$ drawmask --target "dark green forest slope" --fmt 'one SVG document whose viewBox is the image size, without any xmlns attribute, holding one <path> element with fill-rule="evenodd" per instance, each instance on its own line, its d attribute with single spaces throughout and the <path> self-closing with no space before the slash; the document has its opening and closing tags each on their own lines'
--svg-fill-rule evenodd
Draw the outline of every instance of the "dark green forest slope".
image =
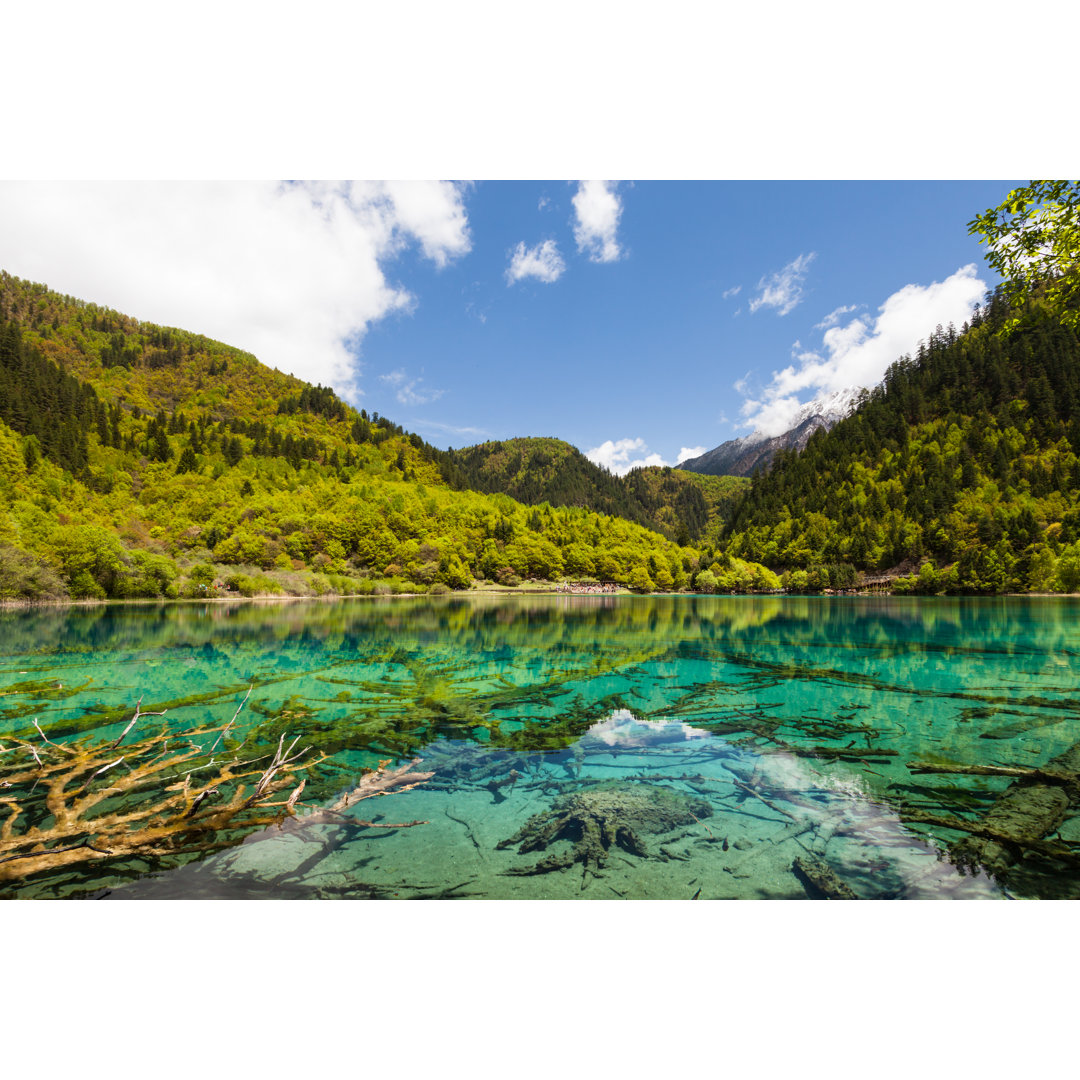
<svg viewBox="0 0 1080 1080">
<path fill-rule="evenodd" d="M 332 392 L 267 368 L 249 354 L 186 331 L 158 327 L 0 272 L 0 598 L 217 596 L 229 592 L 356 593 L 469 587 L 476 579 L 503 583 L 593 576 L 644 590 L 686 588 L 700 569 L 700 552 L 625 520 L 579 507 L 524 506 L 505 495 L 453 490 L 443 478 L 444 454 L 385 418 L 353 410 Z M 716 569 L 730 571 L 732 588 L 776 587 L 776 578 L 760 569 L 720 559 Z"/>
<path fill-rule="evenodd" d="M 862 406 L 827 433 L 816 433 L 803 453 L 781 455 L 769 473 L 756 479 L 725 530 L 729 552 L 793 571 L 788 580 L 796 587 L 819 583 L 823 564 L 849 564 L 857 570 L 885 569 L 909 561 L 920 570 L 901 587 L 930 592 L 1072 591 L 1080 587 L 1080 344 L 1068 308 L 1048 302 L 1045 290 L 1013 307 L 999 289 L 960 331 L 938 328 L 913 356 L 898 360 Z"/>
<path fill-rule="evenodd" d="M 572 445 L 556 438 L 516 438 L 503 441 L 491 441 L 446 453 L 440 462 L 444 477 L 455 487 L 491 493 L 502 492 L 523 503 L 582 507 L 632 520 L 681 544 L 696 543 L 709 535 L 715 538 L 747 482 L 739 478 L 708 478 L 671 468 L 651 467 L 636 469 L 621 478 L 596 465 Z"/>
</svg>

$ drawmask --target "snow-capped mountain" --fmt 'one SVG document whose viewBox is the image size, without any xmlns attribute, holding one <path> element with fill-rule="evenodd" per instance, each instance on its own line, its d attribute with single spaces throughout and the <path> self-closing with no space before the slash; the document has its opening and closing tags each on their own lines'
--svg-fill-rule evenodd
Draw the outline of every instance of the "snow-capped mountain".
<svg viewBox="0 0 1080 1080">
<path fill-rule="evenodd" d="M 747 476 L 768 467 L 779 449 L 794 448 L 801 452 L 815 431 L 821 428 L 828 430 L 851 412 L 862 392 L 862 388 L 852 387 L 830 393 L 805 404 L 794 414 L 790 428 L 778 436 L 770 436 L 760 431 L 726 442 L 699 457 L 680 462 L 678 468 L 703 474 Z"/>
</svg>

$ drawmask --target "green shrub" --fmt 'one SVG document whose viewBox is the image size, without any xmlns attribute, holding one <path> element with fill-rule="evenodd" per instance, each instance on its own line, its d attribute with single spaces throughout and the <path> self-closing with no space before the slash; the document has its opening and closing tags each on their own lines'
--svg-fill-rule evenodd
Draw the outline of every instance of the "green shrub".
<svg viewBox="0 0 1080 1080">
<path fill-rule="evenodd" d="M 246 598 L 266 593 L 279 594 L 283 592 L 282 588 L 276 581 L 264 575 L 250 575 L 235 573 L 226 577 L 224 584 L 227 589 L 237 591 Z"/>
<path fill-rule="evenodd" d="M 717 588 L 717 578 L 715 573 L 710 569 L 705 569 L 698 572 L 696 576 L 694 588 L 696 592 L 710 594 L 715 593 Z"/>
<path fill-rule="evenodd" d="M 5 544 L 0 544 L 0 599 L 16 599 L 39 600 L 62 599 L 68 595 L 68 591 L 60 577 L 52 567 L 33 555 Z"/>
</svg>

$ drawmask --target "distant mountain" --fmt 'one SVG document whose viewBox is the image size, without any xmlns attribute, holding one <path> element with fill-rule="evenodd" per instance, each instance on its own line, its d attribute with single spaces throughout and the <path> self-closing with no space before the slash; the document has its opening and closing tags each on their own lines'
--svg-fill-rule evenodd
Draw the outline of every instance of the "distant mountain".
<svg viewBox="0 0 1080 1080">
<path fill-rule="evenodd" d="M 724 443 L 701 456 L 681 462 L 677 467 L 691 472 L 719 476 L 749 476 L 768 467 L 779 450 L 792 449 L 801 452 L 815 431 L 823 428 L 828 430 L 851 412 L 862 392 L 860 388 L 847 388 L 816 399 L 803 406 L 794 416 L 791 427 L 780 435 L 771 437 L 760 431 Z"/>
<path fill-rule="evenodd" d="M 850 415 L 811 440 L 802 453 L 781 452 L 767 471 L 755 477 L 746 496 L 734 510 L 723 538 L 729 555 L 787 569 L 792 588 L 844 585 L 843 568 L 886 575 L 905 566 L 914 574 L 901 587 L 922 592 L 981 593 L 1080 591 L 1080 318 L 1080 288 L 1064 302 L 1050 288 L 1040 287 L 1026 300 L 1011 306 L 1000 287 L 960 331 L 938 327 L 911 357 L 902 357 Z"/>
<path fill-rule="evenodd" d="M 699 478 L 687 476 L 682 501 L 660 484 L 670 537 L 567 498 L 559 508 L 526 507 L 507 497 L 453 489 L 442 474 L 467 479 L 445 454 L 384 417 L 351 408 L 332 391 L 270 369 L 248 353 L 181 329 L 158 326 L 0 272 L 0 599 L 205 597 L 230 595 L 424 592 L 471 588 L 475 580 L 512 584 L 526 578 L 596 577 L 646 591 L 685 588 L 698 567 L 699 555 L 671 541 L 689 535 L 691 522 L 710 523 L 710 504 Z M 564 452 L 552 441 L 532 455 L 536 481 L 509 450 L 504 469 L 528 492 L 532 482 L 553 492 L 577 477 L 573 447 Z M 632 499 L 648 519 L 649 484 L 637 495 L 610 476 L 613 514 Z M 751 569 L 748 580 L 770 587 L 768 577 Z"/>
</svg>

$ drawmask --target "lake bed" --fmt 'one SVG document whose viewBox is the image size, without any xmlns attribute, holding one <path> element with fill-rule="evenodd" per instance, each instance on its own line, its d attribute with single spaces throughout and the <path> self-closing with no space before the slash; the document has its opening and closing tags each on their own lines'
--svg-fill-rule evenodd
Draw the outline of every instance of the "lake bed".
<svg viewBox="0 0 1080 1080">
<path fill-rule="evenodd" d="M 964 832 L 913 818 L 952 819 L 976 828 L 1017 777 L 913 771 L 911 765 L 1039 769 L 1080 742 L 1080 602 L 1075 598 L 532 596 L 365 600 L 304 604 L 170 604 L 0 611 L 0 746 L 42 744 L 34 723 L 56 743 L 116 742 L 141 701 L 140 732 L 225 725 L 243 703 L 224 746 L 228 755 L 265 752 L 285 736 L 323 761 L 308 772 L 293 815 L 200 855 L 96 858 L 71 868 L 0 882 L 0 894 L 11 897 L 189 898 L 798 899 L 830 892 L 867 899 L 1054 897 L 1080 895 L 1080 878 L 1066 855 L 1080 838 L 1080 823 L 1067 814 L 1041 851 L 1025 850 L 997 877 L 954 856 Z M 408 788 L 325 813 L 380 765 L 426 777 Z"/>
</svg>

